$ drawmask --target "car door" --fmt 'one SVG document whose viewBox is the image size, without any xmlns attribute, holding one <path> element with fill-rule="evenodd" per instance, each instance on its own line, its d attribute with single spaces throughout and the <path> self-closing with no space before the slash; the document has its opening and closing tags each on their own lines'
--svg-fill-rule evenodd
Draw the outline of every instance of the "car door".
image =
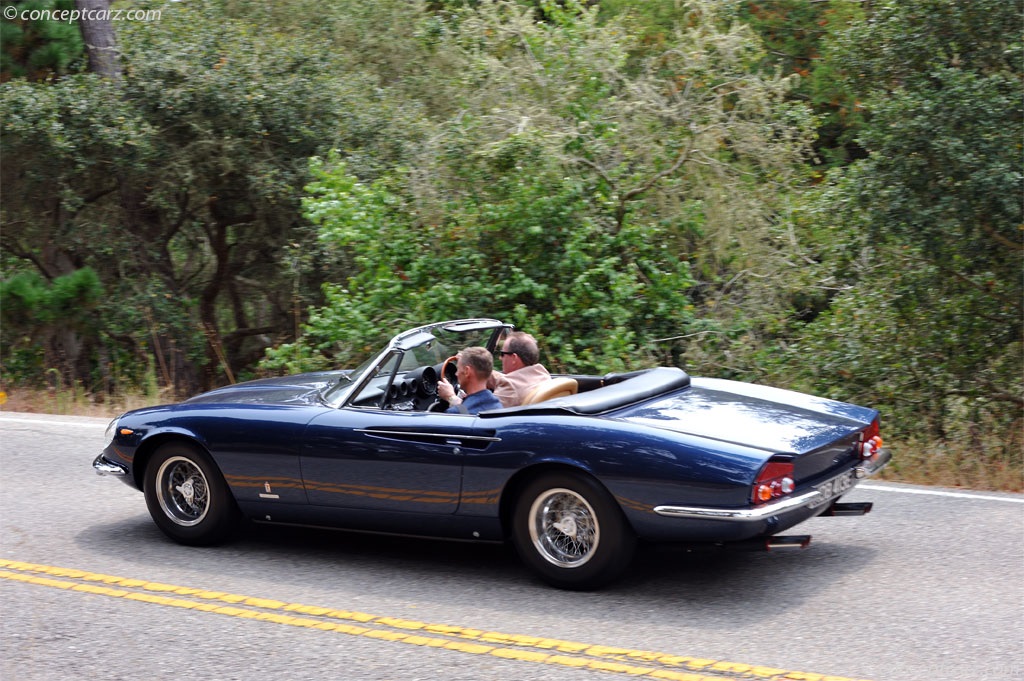
<svg viewBox="0 0 1024 681">
<path fill-rule="evenodd" d="M 452 515 L 458 509 L 461 491 L 462 471 L 466 452 L 485 448 L 495 440 L 493 431 L 476 427 L 480 420 L 475 417 L 431 412 L 403 412 L 357 407 L 347 407 L 321 414 L 309 424 L 305 433 L 301 462 L 302 473 L 309 502 L 314 505 L 359 509 Z"/>
</svg>

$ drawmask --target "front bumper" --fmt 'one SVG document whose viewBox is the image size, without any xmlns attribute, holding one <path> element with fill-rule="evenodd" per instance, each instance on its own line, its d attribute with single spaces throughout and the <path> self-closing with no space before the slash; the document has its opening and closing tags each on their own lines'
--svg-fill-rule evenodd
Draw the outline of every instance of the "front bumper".
<svg viewBox="0 0 1024 681">
<path fill-rule="evenodd" d="M 92 465 L 97 474 L 103 476 L 115 476 L 122 477 L 127 475 L 128 471 L 127 467 L 110 460 L 105 454 L 100 454 L 94 461 Z"/>
<path fill-rule="evenodd" d="M 817 490 L 811 490 L 792 497 L 787 497 L 755 507 L 750 506 L 729 508 L 714 507 L 678 506 L 658 506 L 653 509 L 656 514 L 667 517 L 694 520 L 717 520 L 741 523 L 758 523 L 793 514 L 803 515 L 808 517 L 826 510 L 830 500 Z M 859 480 L 872 476 L 891 461 L 891 451 L 883 447 L 872 459 L 862 462 L 853 470 L 855 479 Z"/>
</svg>

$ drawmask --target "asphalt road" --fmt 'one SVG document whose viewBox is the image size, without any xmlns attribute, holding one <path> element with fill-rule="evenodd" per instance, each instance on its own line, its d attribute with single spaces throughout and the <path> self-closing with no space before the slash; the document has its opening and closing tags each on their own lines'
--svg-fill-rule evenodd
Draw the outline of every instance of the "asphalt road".
<svg viewBox="0 0 1024 681">
<path fill-rule="evenodd" d="M 251 528 L 230 545 L 206 550 L 180 547 L 164 539 L 149 519 L 141 493 L 92 472 L 90 463 L 103 444 L 104 420 L 0 413 L 0 679 L 203 679 L 532 680 L 601 681 L 618 678 L 822 680 L 833 677 L 891 681 L 1024 680 L 1024 495 L 963 492 L 870 481 L 848 495 L 848 501 L 875 501 L 875 511 L 864 517 L 814 519 L 801 528 L 815 537 L 805 551 L 762 553 L 690 553 L 667 547 L 645 547 L 625 580 L 596 593 L 564 593 L 538 583 L 504 547 L 278 528 Z"/>
</svg>

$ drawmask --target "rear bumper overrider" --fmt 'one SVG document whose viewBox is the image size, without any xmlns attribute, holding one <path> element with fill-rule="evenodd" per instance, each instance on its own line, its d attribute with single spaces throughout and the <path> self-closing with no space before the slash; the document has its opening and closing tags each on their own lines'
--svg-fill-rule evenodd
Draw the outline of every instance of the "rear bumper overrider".
<svg viewBox="0 0 1024 681">
<path fill-rule="evenodd" d="M 762 505 L 733 508 L 666 505 L 654 507 L 654 512 L 661 516 L 697 520 L 718 520 L 745 523 L 754 523 L 806 509 L 813 509 L 817 507 L 827 508 L 826 504 L 829 500 L 816 490 L 811 490 L 797 495 L 776 500 Z M 891 461 L 891 451 L 884 448 L 877 453 L 873 459 L 861 462 L 854 470 L 854 477 L 859 480 L 872 476 Z"/>
</svg>

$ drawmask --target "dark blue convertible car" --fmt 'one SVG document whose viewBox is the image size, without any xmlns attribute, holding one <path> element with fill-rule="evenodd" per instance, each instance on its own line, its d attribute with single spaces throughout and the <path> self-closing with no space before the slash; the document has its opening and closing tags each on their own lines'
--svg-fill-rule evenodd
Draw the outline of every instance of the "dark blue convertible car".
<svg viewBox="0 0 1024 681">
<path fill-rule="evenodd" d="M 578 589 L 595 588 L 617 577 L 629 564 L 637 541 L 776 547 L 806 546 L 810 537 L 777 535 L 810 517 L 825 515 L 860 515 L 871 505 L 838 502 L 857 482 L 881 469 L 891 458 L 880 437 L 877 410 L 763 386 L 690 376 L 678 368 L 655 368 L 623 374 L 555 376 L 519 406 L 469 415 L 444 413 L 436 391 L 442 375 L 454 382 L 454 367 L 445 361 L 463 347 L 482 344 L 493 351 L 512 326 L 493 319 L 469 319 L 433 324 L 401 333 L 360 368 L 254 381 L 211 391 L 178 404 L 131 411 L 111 422 L 107 446 L 93 464 L 98 473 L 117 476 L 143 493 L 154 521 L 172 540 L 189 545 L 213 545 L 229 537 L 241 519 L 488 541 L 511 540 L 525 563 L 553 586 Z"/>
</svg>

